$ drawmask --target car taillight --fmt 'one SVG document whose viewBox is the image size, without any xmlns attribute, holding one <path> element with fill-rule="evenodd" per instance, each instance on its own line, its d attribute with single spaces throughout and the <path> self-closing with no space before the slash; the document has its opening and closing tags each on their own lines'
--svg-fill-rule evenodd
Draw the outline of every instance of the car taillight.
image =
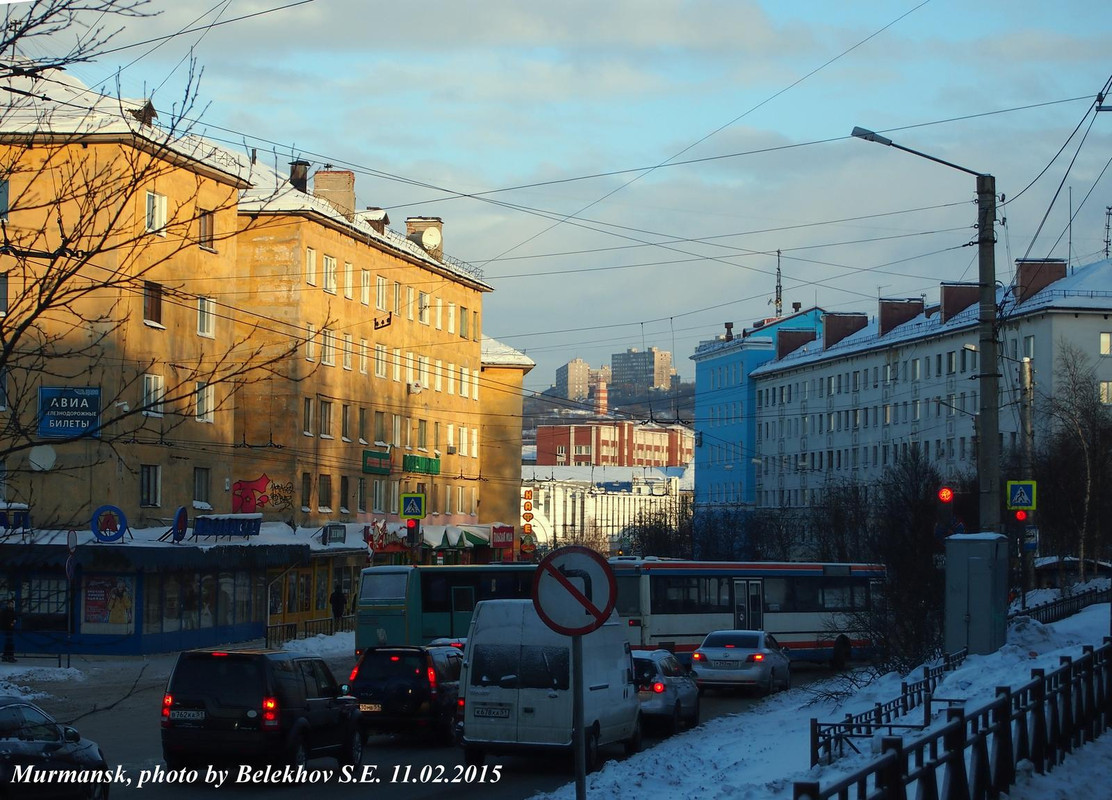
<svg viewBox="0 0 1112 800">
<path fill-rule="evenodd" d="M 278 729 L 279 725 L 279 707 L 277 698 L 273 697 L 264 697 L 262 703 L 262 729 Z"/>
<path fill-rule="evenodd" d="M 161 723 L 162 727 L 170 727 L 170 711 L 173 701 L 172 695 L 169 693 L 165 693 L 163 698 L 161 712 Z"/>
<path fill-rule="evenodd" d="M 692 656 L 692 661 L 705 661 L 706 659 L 705 655 L 699 652 L 694 652 Z"/>
<path fill-rule="evenodd" d="M 465 701 L 463 697 L 459 697 L 457 700 L 456 709 L 456 719 L 461 721 L 464 717 L 465 707 Z"/>
<path fill-rule="evenodd" d="M 431 665 L 427 667 L 428 682 L 429 680 L 430 697 L 437 697 L 437 680 L 435 668 Z"/>
<path fill-rule="evenodd" d="M 763 661 L 765 657 L 763 653 L 755 653 L 748 655 L 746 662 L 759 662 Z"/>
<path fill-rule="evenodd" d="M 659 694 L 664 692 L 666 687 L 664 683 L 659 681 L 652 684 L 652 692 Z"/>
<path fill-rule="evenodd" d="M 350 674 L 349 679 L 349 683 L 354 683 L 359 671 L 360 666 L 357 662 Z"/>
</svg>

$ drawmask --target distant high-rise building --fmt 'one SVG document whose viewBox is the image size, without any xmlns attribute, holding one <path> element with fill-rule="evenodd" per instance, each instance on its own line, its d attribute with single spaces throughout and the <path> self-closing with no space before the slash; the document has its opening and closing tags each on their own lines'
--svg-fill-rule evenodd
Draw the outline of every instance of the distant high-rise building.
<svg viewBox="0 0 1112 800">
<path fill-rule="evenodd" d="M 626 389 L 669 389 L 672 384 L 672 377 L 675 373 L 672 364 L 672 354 L 668 351 L 663 351 L 651 346 L 647 351 L 640 351 L 635 348 L 611 355 L 612 382 L 614 386 Z"/>
<path fill-rule="evenodd" d="M 588 398 L 590 377 L 592 371 L 587 363 L 579 357 L 556 369 L 556 386 L 557 392 L 560 396 L 573 401 L 580 401 Z"/>
</svg>

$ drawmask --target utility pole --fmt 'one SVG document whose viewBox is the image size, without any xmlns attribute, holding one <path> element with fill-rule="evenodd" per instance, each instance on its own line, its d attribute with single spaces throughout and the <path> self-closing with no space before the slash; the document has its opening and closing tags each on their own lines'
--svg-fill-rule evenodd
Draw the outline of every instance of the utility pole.
<svg viewBox="0 0 1112 800">
<path fill-rule="evenodd" d="M 1023 460 L 1022 471 L 1026 479 L 1033 479 L 1033 447 L 1034 443 L 1033 412 L 1034 399 L 1032 361 L 1030 357 L 1024 356 L 1020 365 L 1020 378 L 1022 413 L 1022 456 Z M 1025 531 L 1020 531 L 1019 535 L 1022 575 L 1022 589 L 1021 608 L 1027 609 L 1027 592 L 1034 588 L 1034 567 L 1035 553 L 1027 551 L 1025 547 Z"/>
<path fill-rule="evenodd" d="M 995 227 L 996 207 L 995 177 L 988 174 L 977 174 L 979 267 L 980 300 L 979 307 L 979 326 L 981 394 L 979 408 L 981 441 L 978 446 L 978 467 L 980 490 L 979 506 L 981 531 L 999 533 L 1001 528 L 1000 521 L 1001 490 L 999 452 L 999 381 L 996 333 Z"/>
</svg>

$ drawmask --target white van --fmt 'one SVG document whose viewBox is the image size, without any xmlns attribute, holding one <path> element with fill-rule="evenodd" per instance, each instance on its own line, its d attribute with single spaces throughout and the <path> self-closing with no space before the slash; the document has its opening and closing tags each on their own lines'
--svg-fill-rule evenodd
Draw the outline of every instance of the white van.
<svg viewBox="0 0 1112 800">
<path fill-rule="evenodd" d="M 551 630 L 538 616 L 531 600 L 485 600 L 476 605 L 467 641 L 460 683 L 462 714 L 461 740 L 467 764 L 481 765 L 488 754 L 559 749 L 571 751 L 573 708 L 571 654 L 571 638 Z M 628 639 L 616 612 L 608 620 L 598 629 L 582 637 L 584 681 L 584 739 L 587 770 L 597 766 L 599 746 L 621 741 L 630 755 L 641 747 L 641 718 Z"/>
</svg>

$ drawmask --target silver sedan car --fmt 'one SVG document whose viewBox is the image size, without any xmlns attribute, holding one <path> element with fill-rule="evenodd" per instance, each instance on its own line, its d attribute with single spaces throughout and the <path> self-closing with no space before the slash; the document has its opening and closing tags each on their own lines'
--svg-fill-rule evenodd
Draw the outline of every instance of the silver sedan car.
<svg viewBox="0 0 1112 800">
<path fill-rule="evenodd" d="M 700 692 L 708 688 L 753 687 L 763 694 L 770 694 L 774 688 L 787 689 L 791 684 L 790 658 L 772 635 L 760 630 L 722 630 L 709 633 L 692 655 L 692 672 Z"/>
<path fill-rule="evenodd" d="M 633 652 L 634 673 L 642 714 L 645 719 L 663 721 L 671 735 L 678 732 L 683 724 L 693 727 L 699 724 L 700 702 L 698 687 L 688 671 L 668 650 L 652 650 L 637 650 Z"/>
</svg>

